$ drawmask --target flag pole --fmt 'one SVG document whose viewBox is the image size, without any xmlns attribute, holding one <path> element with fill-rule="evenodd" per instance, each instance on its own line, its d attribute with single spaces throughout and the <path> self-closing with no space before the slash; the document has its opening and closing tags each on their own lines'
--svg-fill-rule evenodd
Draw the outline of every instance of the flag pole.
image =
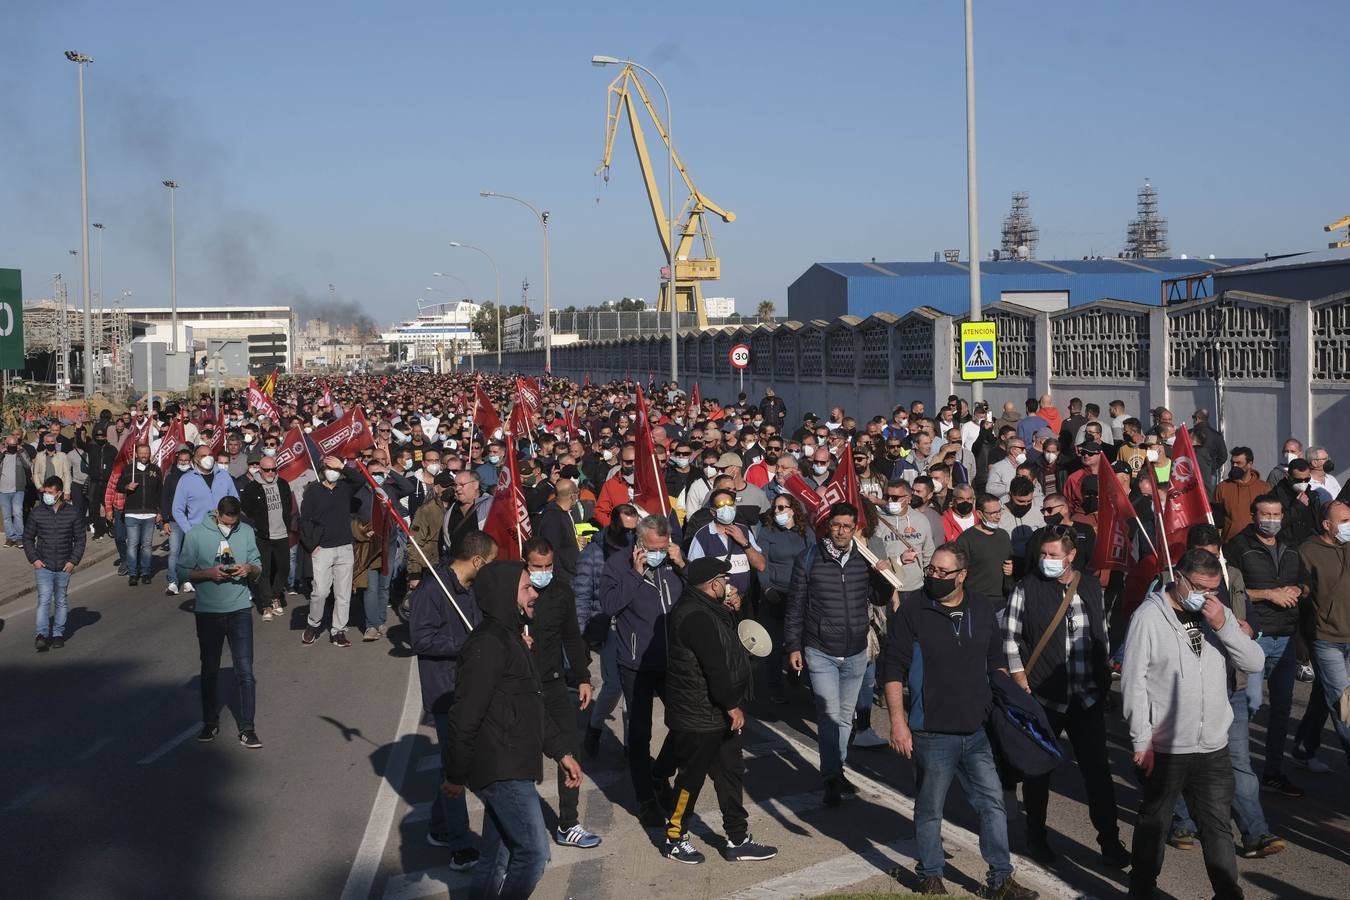
<svg viewBox="0 0 1350 900">
<path fill-rule="evenodd" d="M 1152 462 L 1146 458 L 1143 464 L 1149 471 L 1154 493 L 1155 523 L 1157 541 L 1162 545 L 1170 579 L 1175 583 L 1175 574 L 1169 546 L 1166 533 L 1164 529 L 1163 516 L 1165 512 L 1165 500 L 1157 475 L 1156 469 Z"/>
</svg>

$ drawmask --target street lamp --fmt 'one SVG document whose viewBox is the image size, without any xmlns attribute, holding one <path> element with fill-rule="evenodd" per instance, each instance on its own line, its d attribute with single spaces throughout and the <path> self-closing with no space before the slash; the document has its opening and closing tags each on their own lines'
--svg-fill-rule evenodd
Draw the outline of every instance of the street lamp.
<svg viewBox="0 0 1350 900">
<path fill-rule="evenodd" d="M 68 60 L 77 64 L 80 144 L 82 237 L 83 292 L 83 325 L 84 335 L 83 374 L 84 392 L 86 399 L 93 396 L 94 351 L 93 346 L 88 234 L 89 226 L 84 89 L 84 69 L 93 59 L 76 51 L 68 50 L 64 54 Z"/>
<path fill-rule="evenodd" d="M 496 352 L 498 369 L 500 373 L 502 360 L 502 325 L 501 294 L 501 282 L 499 270 L 494 257 L 482 248 L 457 241 L 451 241 L 448 245 L 454 248 L 460 248 L 474 250 L 487 258 L 493 267 L 496 286 L 496 302 L 497 348 Z"/>
<path fill-rule="evenodd" d="M 165 180 L 161 183 L 168 189 L 170 202 L 171 262 L 171 352 L 178 353 L 178 330 L 176 288 L 176 227 L 174 193 L 181 186 L 174 180 Z"/>
<path fill-rule="evenodd" d="M 548 226 L 549 214 L 547 210 L 541 212 L 535 206 L 520 198 L 512 195 L 490 191 L 480 191 L 480 197 L 506 199 L 519 203 L 532 211 L 539 220 L 543 235 L 544 270 L 543 339 L 545 358 L 545 373 L 551 373 L 551 344 L 552 330 L 550 306 L 550 282 Z"/>
<path fill-rule="evenodd" d="M 104 223 L 91 223 L 91 227 L 98 231 L 98 245 L 97 249 L 100 287 L 98 294 L 101 308 L 106 307 L 106 301 L 104 293 L 104 274 L 103 233 L 105 227 Z"/>
<path fill-rule="evenodd" d="M 648 68 L 631 60 L 625 60 L 610 56 L 594 55 L 591 61 L 593 66 L 628 65 L 645 73 L 658 85 L 665 101 L 666 109 L 666 138 L 668 150 L 668 199 L 669 231 L 667 243 L 668 255 L 668 298 L 670 303 L 671 380 L 678 384 L 678 316 L 676 282 L 676 231 L 678 211 L 675 201 L 673 184 L 674 158 L 673 124 L 669 95 L 661 80 Z"/>
<path fill-rule="evenodd" d="M 975 114 L 974 54 L 972 0 L 965 0 L 964 9 L 967 148 L 968 233 L 969 255 L 969 285 L 970 289 L 969 312 L 970 321 L 977 322 L 982 319 L 980 284 L 980 256 L 978 238 Z M 983 399 L 983 381 L 976 380 L 971 383 L 972 407 Z"/>
</svg>

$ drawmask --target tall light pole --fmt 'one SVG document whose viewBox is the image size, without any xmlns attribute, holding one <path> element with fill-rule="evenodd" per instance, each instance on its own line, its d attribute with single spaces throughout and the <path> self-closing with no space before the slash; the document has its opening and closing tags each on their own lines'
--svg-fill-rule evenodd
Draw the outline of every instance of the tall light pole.
<svg viewBox="0 0 1350 900">
<path fill-rule="evenodd" d="M 178 353 L 178 325 L 176 291 L 176 227 L 174 194 L 179 185 L 175 180 L 165 180 L 161 183 L 169 190 L 170 208 L 171 264 L 171 352 Z"/>
<path fill-rule="evenodd" d="M 667 91 L 659 77 L 648 68 L 631 60 L 624 60 L 610 56 L 597 55 L 592 57 L 592 65 L 599 67 L 627 64 L 645 73 L 652 78 L 660 89 L 666 104 L 666 139 L 668 150 L 668 214 L 669 218 L 668 255 L 668 276 L 667 285 L 670 312 L 671 380 L 678 383 L 678 310 L 676 284 L 676 237 L 678 210 L 676 205 L 673 185 L 674 157 L 673 125 L 670 99 Z"/>
<path fill-rule="evenodd" d="M 105 268 L 103 246 L 103 234 L 105 227 L 104 223 L 91 223 L 91 227 L 98 231 L 98 244 L 97 248 L 98 262 L 98 275 L 100 286 L 98 294 L 100 308 L 106 307 L 106 300 L 104 292 L 104 272 Z"/>
<path fill-rule="evenodd" d="M 89 234 L 88 191 L 84 89 L 84 69 L 93 59 L 76 51 L 68 50 L 64 53 L 68 60 L 77 63 L 80 147 L 82 240 L 83 292 L 83 328 L 84 332 L 83 379 L 85 398 L 93 396 L 93 379 L 94 361 L 89 255 Z"/>
<path fill-rule="evenodd" d="M 982 312 L 980 285 L 980 255 L 978 237 L 978 219 L 976 153 L 974 56 L 972 0 L 965 0 L 964 8 L 967 164 L 969 275 L 970 290 L 969 315 L 971 322 L 982 321 Z M 972 407 L 983 399 L 983 381 L 976 380 L 971 383 Z"/>
<path fill-rule="evenodd" d="M 549 214 L 547 210 L 541 212 L 535 206 L 516 196 L 490 191 L 479 191 L 482 197 L 506 199 L 514 201 L 530 209 L 539 220 L 543 234 L 544 274 L 543 327 L 543 340 L 545 356 L 545 373 L 551 373 L 551 344 L 552 330 L 550 306 L 550 272 L 548 226 Z"/>
<path fill-rule="evenodd" d="M 496 308 L 497 343 L 496 355 L 498 371 L 500 372 L 502 360 L 502 321 L 501 298 L 501 282 L 500 273 L 494 257 L 485 250 L 480 247 L 456 241 L 452 241 L 448 243 L 452 247 L 473 250 L 485 256 L 491 264 L 494 272 L 496 291 L 496 298 L 495 302 Z"/>
</svg>

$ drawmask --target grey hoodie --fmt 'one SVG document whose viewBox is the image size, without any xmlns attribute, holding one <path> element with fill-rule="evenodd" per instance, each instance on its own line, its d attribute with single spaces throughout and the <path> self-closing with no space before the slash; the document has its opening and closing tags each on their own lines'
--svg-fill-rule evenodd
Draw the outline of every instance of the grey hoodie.
<svg viewBox="0 0 1350 900">
<path fill-rule="evenodd" d="M 1193 653 L 1185 627 L 1181 626 L 1165 590 L 1151 591 L 1130 622 L 1121 677 L 1123 708 L 1135 753 L 1149 749 L 1170 754 L 1210 753 L 1226 747 L 1232 718 L 1226 669 L 1229 660 L 1239 672 L 1259 673 L 1264 665 L 1264 653 L 1255 642 L 1243 634 L 1231 610 L 1225 608 L 1225 623 L 1217 632 L 1203 622 L 1204 640 L 1199 658 Z"/>
</svg>

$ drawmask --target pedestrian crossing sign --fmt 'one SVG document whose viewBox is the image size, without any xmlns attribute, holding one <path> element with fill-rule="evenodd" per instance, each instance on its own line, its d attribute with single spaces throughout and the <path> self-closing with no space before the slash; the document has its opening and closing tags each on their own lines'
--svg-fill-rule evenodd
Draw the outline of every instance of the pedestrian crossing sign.
<svg viewBox="0 0 1350 900">
<path fill-rule="evenodd" d="M 997 379 L 997 323 L 990 321 L 962 323 L 960 333 L 961 361 L 961 379 L 967 381 Z"/>
</svg>

